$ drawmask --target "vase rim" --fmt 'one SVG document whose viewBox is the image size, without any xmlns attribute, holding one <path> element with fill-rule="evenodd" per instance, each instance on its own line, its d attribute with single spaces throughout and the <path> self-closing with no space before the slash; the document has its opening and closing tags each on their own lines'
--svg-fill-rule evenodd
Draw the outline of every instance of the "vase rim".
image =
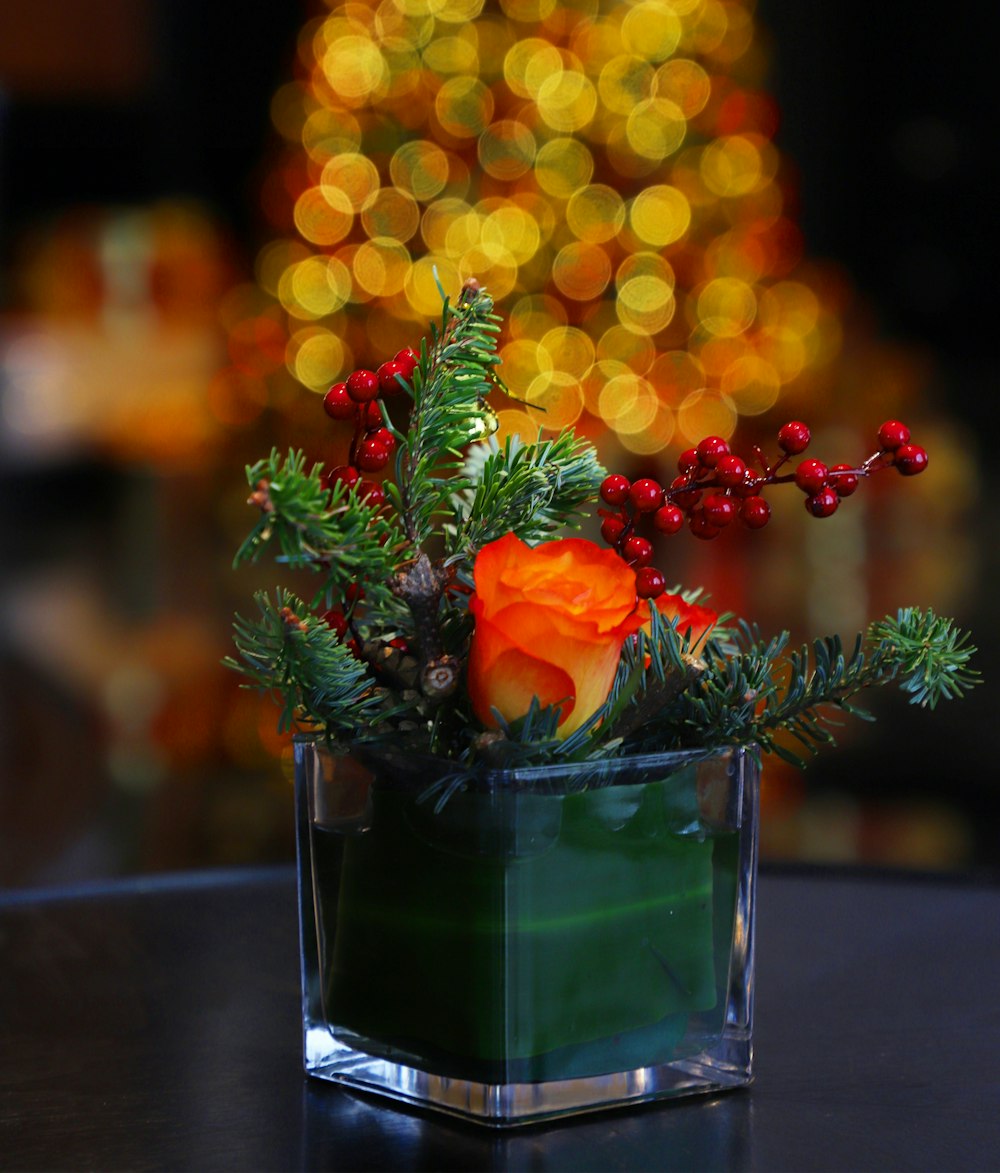
<svg viewBox="0 0 1000 1173">
<path fill-rule="evenodd" d="M 361 749 L 383 759 L 431 762 L 451 768 L 456 774 L 466 773 L 483 782 L 514 778 L 527 782 L 559 777 L 567 773 L 591 770 L 614 774 L 627 772 L 640 768 L 661 769 L 666 766 L 675 769 L 685 765 L 714 758 L 740 758 L 753 753 L 755 747 L 748 745 L 732 745 L 690 748 L 594 758 L 581 761 L 554 761 L 543 764 L 477 765 L 467 766 L 457 760 L 429 753 L 411 752 L 392 747 L 381 749 L 362 744 Z M 292 736 L 296 745 L 323 744 L 342 748 L 345 753 L 350 751 L 352 744 L 328 739 L 323 733 L 299 733 Z"/>
</svg>

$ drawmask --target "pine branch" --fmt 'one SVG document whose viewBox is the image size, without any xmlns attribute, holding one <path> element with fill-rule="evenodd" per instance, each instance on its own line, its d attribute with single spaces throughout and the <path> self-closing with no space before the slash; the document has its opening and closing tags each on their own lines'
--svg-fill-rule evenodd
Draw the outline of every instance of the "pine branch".
<svg viewBox="0 0 1000 1173">
<path fill-rule="evenodd" d="M 316 608 L 324 598 L 328 607 L 341 597 L 348 586 L 364 581 L 374 604 L 389 606 L 390 595 L 384 584 L 395 564 L 402 536 L 388 517 L 340 480 L 330 490 L 323 486 L 319 463 L 307 468 L 303 452 L 291 450 L 284 459 L 275 448 L 269 457 L 247 468 L 247 479 L 253 490 L 249 501 L 262 511 L 258 522 L 235 556 L 234 565 L 258 559 L 272 550 L 290 566 L 322 573 L 325 578 L 313 604 Z"/>
<path fill-rule="evenodd" d="M 966 665 L 975 651 L 966 635 L 930 612 L 907 609 L 870 626 L 866 636 L 859 635 L 850 654 L 846 654 L 839 636 L 818 639 L 782 660 L 785 636 L 763 643 L 755 630 L 742 623 L 735 652 L 724 652 L 711 640 L 705 653 L 709 668 L 696 689 L 682 695 L 673 711 L 664 716 L 687 728 L 687 736 L 707 745 L 753 743 L 801 766 L 802 760 L 776 738 L 784 731 L 811 753 L 835 740 L 830 728 L 837 713 L 868 719 L 872 716 L 853 702 L 861 691 L 897 682 L 913 702 L 932 706 L 940 699 L 960 696 L 979 681 L 979 674 Z"/>
<path fill-rule="evenodd" d="M 967 665 L 977 649 L 971 644 L 970 633 L 956 629 L 950 619 L 936 616 L 932 610 L 922 611 L 912 608 L 899 609 L 895 619 L 886 618 L 872 625 L 869 632 L 869 642 L 877 642 L 877 652 L 896 666 L 901 689 L 910 694 L 910 702 L 933 709 L 940 699 L 958 699 L 981 681 L 981 674 Z"/>
<path fill-rule="evenodd" d="M 454 307 L 445 299 L 440 328 L 432 327 L 431 342 L 422 341 L 420 359 L 412 377 L 413 403 L 407 433 L 396 431 L 395 483 L 386 484 L 387 492 L 415 554 L 434 532 L 436 519 L 446 512 L 451 495 L 467 486 L 462 477 L 454 475 L 462 464 L 462 448 L 492 431 L 496 419 L 485 398 L 499 382 L 493 368 L 500 362 L 495 350 L 499 319 L 493 312 L 493 300 L 474 283 L 467 283 Z"/>
<path fill-rule="evenodd" d="M 302 721 L 323 727 L 329 736 L 355 736 L 361 726 L 377 719 L 379 709 L 384 707 L 384 697 L 375 686 L 365 664 L 358 660 L 323 621 L 305 615 L 305 605 L 295 596 L 279 589 L 274 602 L 263 591 L 254 596 L 261 614 L 255 621 L 236 616 L 233 639 L 242 660 L 227 658 L 223 663 L 244 675 L 259 690 L 273 693 L 283 704 L 279 728 L 285 730 Z"/>
<path fill-rule="evenodd" d="M 580 517 L 583 504 L 594 499 L 605 474 L 591 445 L 568 432 L 553 439 L 524 444 L 518 437 L 508 437 L 502 450 L 492 437 L 488 442 L 488 451 L 477 468 L 475 459 L 468 461 L 467 472 L 473 486 L 453 496 L 454 523 L 448 534 L 448 553 L 453 558 L 464 557 L 472 560 L 481 547 L 511 531 L 529 544 L 543 540 Z"/>
</svg>

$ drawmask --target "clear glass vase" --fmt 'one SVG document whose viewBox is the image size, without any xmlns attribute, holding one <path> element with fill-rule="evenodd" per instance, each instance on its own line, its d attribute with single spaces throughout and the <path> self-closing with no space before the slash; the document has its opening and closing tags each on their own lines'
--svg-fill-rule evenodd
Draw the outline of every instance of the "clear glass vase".
<svg viewBox="0 0 1000 1173">
<path fill-rule="evenodd" d="M 308 1074 L 493 1125 L 511 1125 L 617 1105 L 737 1087 L 751 1080 L 754 900 L 759 768 L 750 750 L 689 751 L 538 768 L 496 769 L 472 777 L 458 773 L 454 762 L 404 755 L 359 756 L 307 737 L 295 740 L 305 1065 Z"/>
</svg>

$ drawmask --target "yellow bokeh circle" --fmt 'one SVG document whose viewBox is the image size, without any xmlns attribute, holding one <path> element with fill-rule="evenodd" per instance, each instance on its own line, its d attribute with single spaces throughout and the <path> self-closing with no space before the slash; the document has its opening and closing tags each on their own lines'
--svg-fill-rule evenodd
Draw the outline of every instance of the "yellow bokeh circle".
<svg viewBox="0 0 1000 1173">
<path fill-rule="evenodd" d="M 291 273 L 291 294 L 297 304 L 316 317 L 323 317 L 335 312 L 347 302 L 351 288 L 350 276 L 345 267 L 337 259 L 315 256 L 296 264 Z"/>
<path fill-rule="evenodd" d="M 596 358 L 594 343 L 585 331 L 574 327 L 557 327 L 550 330 L 540 339 L 539 350 L 549 368 L 569 375 L 581 381 L 590 369 Z"/>
<path fill-rule="evenodd" d="M 535 441 L 539 432 L 540 424 L 526 411 L 522 409 L 506 409 L 497 413 L 497 430 L 494 434 L 495 440 L 502 446 L 509 437 L 519 437 L 526 443 Z"/>
<path fill-rule="evenodd" d="M 540 229 L 535 219 L 519 205 L 505 201 L 503 205 L 489 212 L 482 224 L 480 234 L 480 245 L 487 255 L 496 260 L 504 259 L 505 264 L 512 259 L 516 266 L 527 262 L 539 249 L 541 242 Z"/>
<path fill-rule="evenodd" d="M 377 168 L 366 156 L 356 152 L 345 152 L 330 159 L 324 166 L 321 174 L 320 189 L 327 200 L 335 207 L 342 203 L 345 197 L 351 211 L 358 212 L 380 187 L 380 180 Z"/>
<path fill-rule="evenodd" d="M 652 98 L 639 103 L 628 116 L 625 128 L 625 133 L 628 143 L 636 154 L 648 160 L 661 161 L 676 152 L 683 143 L 687 129 L 687 122 L 679 106 L 668 99 Z"/>
<path fill-rule="evenodd" d="M 763 173 L 763 166 L 760 150 L 745 136 L 734 135 L 715 139 L 706 146 L 701 156 L 701 175 L 706 187 L 716 195 L 727 198 L 740 197 L 754 191 L 760 184 Z"/>
<path fill-rule="evenodd" d="M 407 192 L 419 202 L 425 203 L 438 197 L 449 181 L 449 162 L 447 154 L 435 143 L 421 139 L 407 142 L 398 147 L 392 156 L 389 167 L 390 176 L 394 185 L 399 189 Z"/>
<path fill-rule="evenodd" d="M 377 237 L 361 244 L 354 255 L 352 269 L 356 284 L 373 297 L 390 297 L 402 292 L 411 264 L 411 259 L 408 250 L 393 238 Z"/>
<path fill-rule="evenodd" d="M 766 411 L 774 405 L 780 393 L 781 379 L 772 365 L 756 355 L 748 354 L 734 362 L 723 372 L 720 382 L 720 388 L 731 400 L 741 415 L 758 415 Z"/>
<path fill-rule="evenodd" d="M 685 58 L 673 58 L 659 67 L 655 76 L 655 94 L 676 104 L 685 118 L 690 120 L 704 109 L 711 95 L 711 80 L 707 72 L 698 62 Z"/>
<path fill-rule="evenodd" d="M 662 247 L 681 239 L 689 229 L 691 221 L 691 207 L 685 195 L 675 187 L 664 184 L 654 184 L 639 192 L 633 200 L 629 209 L 630 224 L 636 235 L 647 244 Z"/>
<path fill-rule="evenodd" d="M 379 48 L 369 37 L 360 35 L 343 35 L 334 39 L 328 46 L 322 58 L 322 69 L 327 84 L 342 99 L 352 104 L 360 104 L 378 94 L 387 85 L 389 74 L 387 64 Z"/>
<path fill-rule="evenodd" d="M 533 99 L 546 78 L 563 69 L 563 61 L 558 49 L 548 41 L 538 37 L 526 37 L 516 41 L 505 56 L 503 66 L 504 79 L 516 96 Z"/>
<path fill-rule="evenodd" d="M 552 364 L 547 354 L 543 353 L 538 343 L 531 338 L 519 338 L 505 344 L 499 352 L 501 360 L 499 374 L 513 395 L 520 399 L 526 399 L 525 390 L 540 371 L 552 370 Z"/>
<path fill-rule="evenodd" d="M 319 245 L 328 245 L 337 243 L 345 238 L 353 227 L 354 215 L 348 196 L 336 189 L 329 189 L 325 192 L 318 187 L 312 187 L 305 190 L 296 201 L 294 208 L 294 221 L 297 229 L 306 240 Z"/>
<path fill-rule="evenodd" d="M 697 443 L 707 435 L 718 435 L 725 439 L 731 437 L 736 424 L 737 412 L 728 398 L 707 390 L 697 390 L 688 394 L 677 409 L 677 424 L 686 443 Z"/>
<path fill-rule="evenodd" d="M 628 115 L 637 104 L 653 96 L 655 73 L 648 61 L 641 57 L 629 54 L 619 54 L 606 63 L 601 70 L 598 79 L 598 90 L 602 103 L 607 110 L 620 115 Z"/>
<path fill-rule="evenodd" d="M 557 8 L 557 0 L 500 0 L 500 6 L 504 13 L 509 19 L 521 22 L 539 22 L 544 20 Z"/>
<path fill-rule="evenodd" d="M 626 328 L 638 333 L 655 334 L 664 329 L 673 318 L 676 306 L 672 285 L 660 277 L 652 275 L 639 275 L 625 281 L 619 285 L 616 303 L 616 311 L 620 321 Z"/>
<path fill-rule="evenodd" d="M 552 263 L 552 279 L 561 293 L 574 300 L 585 301 L 599 297 L 607 287 L 611 279 L 612 267 L 608 254 L 598 245 L 581 241 L 564 246 L 557 254 Z"/>
<path fill-rule="evenodd" d="M 461 199 L 445 197 L 430 204 L 425 210 L 421 219 L 421 235 L 427 248 L 433 252 L 442 252 L 446 250 L 448 233 L 454 223 L 471 212 L 470 205 Z"/>
<path fill-rule="evenodd" d="M 647 377 L 656 389 L 661 401 L 674 406 L 679 405 L 691 392 L 704 389 L 706 385 L 706 373 L 699 359 L 687 351 L 674 350 L 659 354 L 651 366 Z"/>
<path fill-rule="evenodd" d="M 535 160 L 537 145 L 533 133 L 525 123 L 514 119 L 502 119 L 493 123 L 483 131 L 478 140 L 478 157 L 483 170 L 495 178 L 505 182 L 516 180 L 530 171 Z"/>
<path fill-rule="evenodd" d="M 301 131 L 301 142 L 310 158 L 320 164 L 335 156 L 356 151 L 361 142 L 362 134 L 357 119 L 345 111 L 334 112 L 325 108 L 310 112 Z"/>
<path fill-rule="evenodd" d="M 565 201 L 591 181 L 595 165 L 593 156 L 589 148 L 577 139 L 565 137 L 557 137 L 544 144 L 539 150 L 535 161 L 534 174 L 539 187 L 548 194 Z"/>
<path fill-rule="evenodd" d="M 556 431 L 573 425 L 583 411 L 583 391 L 578 379 L 564 371 L 554 370 L 538 373 L 528 386 L 524 397 L 531 407 L 543 413 L 538 422 L 547 430 Z"/>
<path fill-rule="evenodd" d="M 661 403 L 655 402 L 652 416 L 643 428 L 637 432 L 619 430 L 619 441 L 625 449 L 642 456 L 651 456 L 664 450 L 670 445 L 677 427 L 673 412 Z"/>
<path fill-rule="evenodd" d="M 753 323 L 756 312 L 756 297 L 752 287 L 737 278 L 720 277 L 706 283 L 698 294 L 696 311 L 699 323 L 709 333 L 723 337 L 731 337 L 743 333 Z"/>
<path fill-rule="evenodd" d="M 399 189 L 391 187 L 380 189 L 365 202 L 360 217 L 363 228 L 370 238 L 386 237 L 401 241 L 409 240 L 417 231 L 420 221 L 420 211 L 416 202 L 410 195 Z"/>
<path fill-rule="evenodd" d="M 682 36 L 682 23 L 672 5 L 663 0 L 642 0 L 626 12 L 621 28 L 622 41 L 629 51 L 651 61 L 662 61 L 671 56 L 677 48 Z"/>
<path fill-rule="evenodd" d="M 565 132 L 579 131 L 593 119 L 598 103 L 597 93 L 593 84 L 582 72 L 570 69 L 561 69 L 546 78 L 538 88 L 535 98 L 539 113 L 547 125 L 556 131 Z"/>
<path fill-rule="evenodd" d="M 603 184 L 593 184 L 585 187 L 572 196 L 566 208 L 566 223 L 575 236 L 582 241 L 601 243 L 609 241 L 620 231 L 626 220 L 626 207 L 621 195 L 611 186 Z"/>
<path fill-rule="evenodd" d="M 405 276 L 404 289 L 407 300 L 415 313 L 425 318 L 437 318 L 441 311 L 442 302 L 438 281 L 445 290 L 454 290 L 461 285 L 459 270 L 454 260 L 439 253 L 421 257 L 410 266 Z"/>
<path fill-rule="evenodd" d="M 480 68 L 476 46 L 467 39 L 460 36 L 436 37 L 423 51 L 422 60 L 426 68 L 443 75 L 454 74 L 476 74 Z"/>
<path fill-rule="evenodd" d="M 494 109 L 493 95 L 485 84 L 477 77 L 459 76 L 448 80 L 440 89 L 435 98 L 434 108 L 438 121 L 445 131 L 457 138 L 473 138 L 479 136 L 492 120 Z"/>
<path fill-rule="evenodd" d="M 643 374 L 649 370 L 655 358 L 656 352 L 655 346 L 649 337 L 629 329 L 619 323 L 605 330 L 599 338 L 596 348 L 596 357 L 599 363 L 614 362 L 636 373 Z"/>
<path fill-rule="evenodd" d="M 345 350 L 341 338 L 327 330 L 315 329 L 308 332 L 304 331 L 295 336 L 290 343 L 290 369 L 295 378 L 307 387 L 317 391 L 327 389 L 343 370 L 345 363 Z"/>
</svg>

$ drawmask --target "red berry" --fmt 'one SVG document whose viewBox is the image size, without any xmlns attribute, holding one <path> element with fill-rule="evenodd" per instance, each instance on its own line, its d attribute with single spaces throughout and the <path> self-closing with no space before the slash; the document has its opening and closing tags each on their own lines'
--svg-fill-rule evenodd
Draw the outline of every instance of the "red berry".
<svg viewBox="0 0 1000 1173">
<path fill-rule="evenodd" d="M 840 499 L 835 490 L 828 485 L 819 489 L 815 494 L 808 496 L 805 501 L 805 507 L 812 516 L 822 518 L 832 515 L 838 507 Z"/>
<path fill-rule="evenodd" d="M 385 468 L 388 463 L 390 456 L 389 449 L 378 440 L 372 437 L 366 437 L 360 444 L 356 458 L 358 467 L 363 471 L 372 472 L 379 471 Z"/>
<path fill-rule="evenodd" d="M 790 455 L 797 455 L 804 451 L 808 446 L 811 440 L 811 434 L 808 426 L 799 421 L 790 421 L 781 427 L 778 434 L 778 446 L 786 453 Z"/>
<path fill-rule="evenodd" d="M 917 475 L 925 470 L 928 464 L 928 455 L 924 448 L 917 445 L 906 443 L 894 451 L 894 463 L 901 474 L 907 476 Z"/>
<path fill-rule="evenodd" d="M 736 503 L 731 497 L 721 494 L 710 494 L 704 501 L 703 508 L 705 516 L 710 523 L 719 528 L 723 528 L 733 520 L 736 514 Z"/>
<path fill-rule="evenodd" d="M 795 482 L 800 489 L 807 494 L 814 495 L 826 484 L 829 472 L 827 466 L 817 459 L 810 458 L 800 462 L 795 472 Z"/>
<path fill-rule="evenodd" d="M 735 488 L 742 484 L 748 468 L 742 458 L 731 453 L 720 456 L 716 464 L 716 479 L 719 485 L 724 487 Z"/>
<path fill-rule="evenodd" d="M 848 497 L 855 492 L 859 484 L 859 477 L 848 464 L 834 464 L 829 471 L 829 482 L 840 498 Z"/>
<path fill-rule="evenodd" d="M 621 550 L 621 555 L 625 560 L 633 565 L 641 567 L 646 565 L 651 561 L 653 554 L 653 546 L 646 538 L 633 534 L 625 540 Z"/>
<path fill-rule="evenodd" d="M 600 496 L 607 503 L 613 505 L 620 505 L 624 503 L 629 495 L 631 484 L 628 478 L 620 474 L 611 474 L 605 478 L 600 487 Z"/>
<path fill-rule="evenodd" d="M 394 359 L 385 362 L 379 366 L 376 372 L 381 393 L 386 396 L 392 396 L 400 393 L 402 389 L 396 375 L 404 375 L 404 364 Z"/>
<path fill-rule="evenodd" d="M 401 368 L 401 373 L 407 382 L 411 381 L 413 372 L 419 361 L 419 355 L 411 348 L 407 347 L 399 351 L 394 357 L 394 361 L 400 364 Z"/>
<path fill-rule="evenodd" d="M 378 482 L 367 480 L 361 480 L 358 485 L 357 494 L 360 500 L 373 507 L 381 507 L 385 502 L 386 498 L 383 486 Z"/>
<path fill-rule="evenodd" d="M 358 483 L 360 476 L 358 469 L 349 465 L 345 466 L 338 466 L 323 475 L 324 486 L 331 490 L 337 482 L 343 482 L 349 490 Z"/>
<path fill-rule="evenodd" d="M 348 377 L 346 385 L 348 394 L 356 403 L 365 403 L 375 398 L 378 394 L 380 389 L 378 376 L 372 371 L 365 369 L 360 369 L 355 371 Z"/>
<path fill-rule="evenodd" d="M 888 420 L 883 423 L 878 431 L 878 442 L 882 451 L 895 451 L 901 447 L 908 444 L 910 440 L 910 430 L 906 425 L 897 420 Z"/>
<path fill-rule="evenodd" d="M 390 456 L 395 451 L 396 445 L 396 440 L 392 432 L 384 426 L 380 426 L 367 434 L 366 438 L 376 440 L 385 448 Z"/>
<path fill-rule="evenodd" d="M 678 468 L 681 473 L 687 473 L 692 472 L 700 467 L 700 462 L 697 449 L 690 448 L 681 453 L 678 459 Z"/>
<path fill-rule="evenodd" d="M 354 604 L 363 600 L 365 596 L 365 592 L 363 587 L 357 583 L 350 583 L 345 589 L 345 598 L 349 604 Z"/>
<path fill-rule="evenodd" d="M 616 546 L 618 541 L 626 527 L 626 521 L 617 516 L 609 516 L 604 519 L 601 526 L 601 534 L 606 543 L 610 546 Z"/>
<path fill-rule="evenodd" d="M 697 505 L 703 495 L 702 490 L 690 487 L 692 483 L 690 475 L 682 475 L 675 478 L 671 483 L 669 492 L 671 500 L 683 510 L 687 511 Z"/>
<path fill-rule="evenodd" d="M 340 608 L 334 608 L 323 613 L 323 619 L 339 638 L 343 637 L 347 630 L 348 626 L 346 618 L 343 612 Z"/>
<path fill-rule="evenodd" d="M 398 650 L 405 654 L 409 652 L 409 641 L 402 637 L 394 637 L 388 641 L 388 646 Z"/>
<path fill-rule="evenodd" d="M 636 571 L 636 592 L 639 598 L 655 598 L 664 593 L 666 586 L 666 579 L 662 572 L 655 567 L 645 566 Z"/>
<path fill-rule="evenodd" d="M 361 407 L 363 426 L 369 430 L 373 430 L 383 426 L 383 418 L 380 403 L 376 400 L 371 400 Z"/>
<path fill-rule="evenodd" d="M 336 420 L 346 420 L 352 418 L 356 410 L 356 402 L 349 396 L 346 382 L 339 382 L 332 385 L 324 396 L 323 407 L 328 416 Z"/>
<path fill-rule="evenodd" d="M 749 529 L 758 529 L 764 527 L 769 522 L 771 515 L 771 508 L 766 499 L 760 496 L 751 496 L 742 501 L 740 514 L 743 522 Z"/>
<path fill-rule="evenodd" d="M 650 478 L 641 478 L 632 484 L 629 493 L 632 503 L 639 512 L 652 512 L 658 509 L 663 503 L 663 489 L 658 482 Z"/>
<path fill-rule="evenodd" d="M 721 531 L 718 526 L 713 524 L 702 509 L 699 508 L 691 512 L 688 521 L 690 532 L 696 537 L 703 540 L 710 540 L 716 538 Z"/>
<path fill-rule="evenodd" d="M 720 458 L 730 452 L 728 443 L 722 438 L 718 436 L 710 436 L 704 438 L 698 445 L 696 450 L 699 462 L 704 468 L 714 468 Z"/>
<path fill-rule="evenodd" d="M 757 495 L 760 487 L 763 481 L 763 477 L 749 468 L 746 468 L 742 482 L 734 490 L 736 495 L 741 498 L 746 498 Z"/>
<path fill-rule="evenodd" d="M 654 513 L 653 520 L 654 527 L 660 532 L 666 534 L 673 534 L 678 532 L 683 524 L 683 512 L 676 504 L 665 504 Z"/>
</svg>

